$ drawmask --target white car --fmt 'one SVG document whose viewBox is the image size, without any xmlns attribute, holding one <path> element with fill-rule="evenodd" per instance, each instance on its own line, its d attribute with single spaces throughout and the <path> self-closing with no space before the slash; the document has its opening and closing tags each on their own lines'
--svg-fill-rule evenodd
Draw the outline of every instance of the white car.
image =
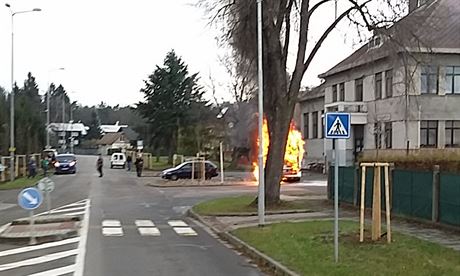
<svg viewBox="0 0 460 276">
<path fill-rule="evenodd" d="M 113 153 L 111 156 L 110 165 L 111 163 L 111 168 L 117 167 L 121 167 L 124 169 L 126 165 L 126 157 L 124 153 Z"/>
</svg>

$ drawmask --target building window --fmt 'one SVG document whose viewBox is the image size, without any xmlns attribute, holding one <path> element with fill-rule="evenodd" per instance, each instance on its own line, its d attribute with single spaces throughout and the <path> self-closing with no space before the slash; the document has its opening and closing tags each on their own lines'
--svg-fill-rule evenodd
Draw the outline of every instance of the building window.
<svg viewBox="0 0 460 276">
<path fill-rule="evenodd" d="M 460 66 L 447 66 L 446 69 L 446 94 L 460 94 Z"/>
<path fill-rule="evenodd" d="M 332 88 L 332 102 L 336 102 L 337 100 L 337 85 L 333 85 Z"/>
<path fill-rule="evenodd" d="M 375 99 L 382 99 L 382 73 L 378 73 L 376 74 L 375 75 Z"/>
<path fill-rule="evenodd" d="M 381 124 L 382 123 L 378 122 L 374 124 L 374 130 L 375 148 L 377 149 L 381 149 L 382 147 L 382 137 Z"/>
<path fill-rule="evenodd" d="M 393 70 L 390 69 L 385 72 L 385 92 L 386 98 L 392 97 L 393 95 Z"/>
<path fill-rule="evenodd" d="M 420 124 L 420 147 L 436 147 L 437 145 L 438 121 L 421 121 Z"/>
<path fill-rule="evenodd" d="M 390 149 L 392 148 L 392 123 L 390 122 L 386 122 L 388 123 L 385 123 L 384 131 L 385 139 L 385 148 Z"/>
<path fill-rule="evenodd" d="M 460 147 L 460 121 L 446 121 L 445 130 L 445 134 L 446 142 L 445 146 L 448 147 Z"/>
<path fill-rule="evenodd" d="M 312 137 L 313 139 L 317 139 L 318 137 L 318 111 L 312 113 L 312 126 L 313 128 L 312 133 Z"/>
<path fill-rule="evenodd" d="M 355 80 L 355 101 L 359 101 L 357 102 L 363 101 L 363 78 L 360 78 Z"/>
<path fill-rule="evenodd" d="M 424 66 L 422 67 L 421 78 L 421 94 L 436 94 L 438 90 L 438 70 L 437 66 Z"/>
<path fill-rule="evenodd" d="M 345 101 L 345 83 L 340 83 L 339 86 L 339 101 Z"/>
<path fill-rule="evenodd" d="M 304 137 L 305 139 L 309 139 L 309 113 L 304 113 L 303 116 L 303 125 Z"/>
</svg>

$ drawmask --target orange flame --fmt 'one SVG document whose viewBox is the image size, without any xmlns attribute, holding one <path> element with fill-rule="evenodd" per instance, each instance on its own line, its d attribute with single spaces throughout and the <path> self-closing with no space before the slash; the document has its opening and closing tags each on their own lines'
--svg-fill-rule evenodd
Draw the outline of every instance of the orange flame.
<svg viewBox="0 0 460 276">
<path fill-rule="evenodd" d="M 295 125 L 291 122 L 289 130 L 287 142 L 285 151 L 284 162 L 285 165 L 291 167 L 291 171 L 298 173 L 301 169 L 301 163 L 303 158 L 304 152 L 304 141 L 302 135 L 300 131 L 296 129 Z M 268 129 L 267 121 L 264 117 L 263 130 L 263 161 L 265 165 L 266 161 L 270 139 Z M 253 174 L 257 181 L 258 180 L 259 174 L 258 160 L 256 159 L 253 163 Z M 259 146 L 259 139 L 257 136 L 257 146 Z"/>
</svg>

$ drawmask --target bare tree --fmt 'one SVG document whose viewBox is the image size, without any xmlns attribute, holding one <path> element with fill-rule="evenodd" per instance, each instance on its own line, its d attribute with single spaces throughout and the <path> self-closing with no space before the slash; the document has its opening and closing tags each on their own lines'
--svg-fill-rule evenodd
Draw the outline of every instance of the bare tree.
<svg viewBox="0 0 460 276">
<path fill-rule="evenodd" d="M 280 190 L 280 183 L 284 161 L 284 155 L 289 128 L 303 78 L 319 49 L 323 47 L 324 41 L 342 20 L 351 19 L 369 31 L 385 27 L 393 22 L 396 17 L 392 10 L 405 0 L 340 0 L 340 11 L 330 25 L 326 26 L 317 40 L 313 41 L 309 39 L 312 35 L 310 30 L 319 26 L 314 17 L 319 10 L 328 6 L 333 0 L 279 0 L 279 1 L 263 1 L 263 45 L 264 87 L 264 108 L 269 130 L 270 141 L 265 170 L 266 192 L 266 204 L 275 204 L 279 202 Z M 257 55 L 256 26 L 256 0 L 203 0 L 200 5 L 205 8 L 213 21 L 222 28 L 223 36 L 229 43 L 241 58 L 249 61 L 256 60 Z M 295 47 L 295 58 L 291 61 L 289 53 Z M 378 4 L 378 9 L 372 9 L 371 3 Z M 288 66 L 294 70 L 288 72 Z"/>
</svg>

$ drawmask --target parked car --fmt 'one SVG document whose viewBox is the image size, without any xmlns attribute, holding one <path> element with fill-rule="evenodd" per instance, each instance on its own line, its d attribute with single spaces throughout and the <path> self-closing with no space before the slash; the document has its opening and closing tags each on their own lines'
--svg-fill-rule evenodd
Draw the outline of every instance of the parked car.
<svg viewBox="0 0 460 276">
<path fill-rule="evenodd" d="M 284 165 L 283 170 L 283 176 L 282 180 L 286 182 L 297 182 L 301 180 L 301 172 L 300 170 L 298 171 L 293 170 L 291 166 Z"/>
<path fill-rule="evenodd" d="M 54 163 L 55 171 L 56 174 L 68 173 L 75 174 L 77 171 L 77 160 L 75 155 L 73 154 L 60 154 L 56 156 L 56 159 Z"/>
<path fill-rule="evenodd" d="M 174 168 L 170 168 L 165 170 L 160 174 L 163 179 L 169 179 L 174 181 L 180 179 L 192 179 L 192 166 L 194 166 L 194 178 L 199 178 L 201 173 L 202 163 L 203 161 L 190 161 L 182 163 Z M 212 163 L 213 162 L 208 161 L 204 161 L 205 169 L 205 179 L 210 179 L 214 177 L 218 176 L 217 170 L 217 166 Z"/>
<path fill-rule="evenodd" d="M 124 169 L 126 165 L 127 159 L 124 153 L 114 153 L 111 155 L 110 166 L 112 168 L 117 167 L 121 167 Z"/>
</svg>

